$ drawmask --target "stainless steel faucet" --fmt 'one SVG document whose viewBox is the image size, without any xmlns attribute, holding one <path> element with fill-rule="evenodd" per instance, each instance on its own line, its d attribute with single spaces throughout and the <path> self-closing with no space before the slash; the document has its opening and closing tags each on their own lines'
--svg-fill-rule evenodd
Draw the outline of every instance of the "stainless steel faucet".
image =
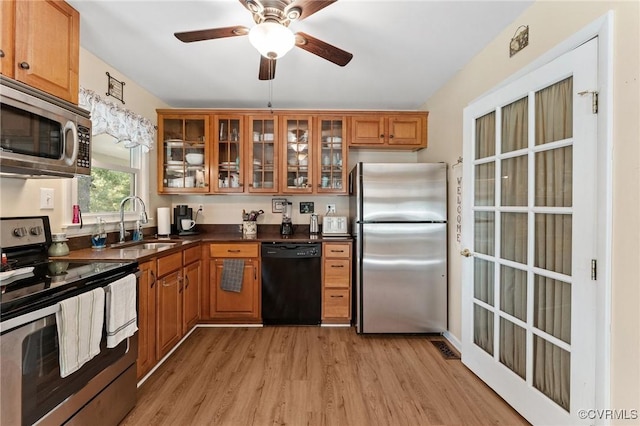
<svg viewBox="0 0 640 426">
<path fill-rule="evenodd" d="M 142 208 L 142 212 L 140 213 L 140 217 L 141 223 L 145 224 L 148 223 L 148 218 L 145 205 L 143 201 L 140 197 L 136 196 L 128 196 L 123 199 L 120 203 L 120 212 L 119 235 L 119 242 L 125 242 L 125 237 L 127 233 L 125 230 L 124 217 L 124 204 L 129 200 L 138 200 Z"/>
</svg>

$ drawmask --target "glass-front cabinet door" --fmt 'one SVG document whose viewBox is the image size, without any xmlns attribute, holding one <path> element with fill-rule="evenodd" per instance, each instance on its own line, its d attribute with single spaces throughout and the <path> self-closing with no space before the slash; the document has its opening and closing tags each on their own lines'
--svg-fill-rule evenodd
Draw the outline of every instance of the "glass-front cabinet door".
<svg viewBox="0 0 640 426">
<path fill-rule="evenodd" d="M 262 193 L 273 193 L 278 191 L 278 151 L 276 148 L 277 122 L 276 118 L 272 115 L 266 116 L 253 116 L 249 117 L 249 126 L 250 134 L 248 137 L 250 141 L 248 145 L 249 149 L 249 155 L 247 159 L 247 175 L 246 179 L 249 184 L 249 192 Z"/>
<path fill-rule="evenodd" d="M 283 179 L 281 188 L 281 192 L 286 193 L 309 193 L 313 192 L 313 164 L 314 156 L 311 148 L 312 128 L 312 118 L 308 116 L 285 116 L 281 119 L 283 124 L 280 136 L 282 151 L 281 167 Z"/>
<path fill-rule="evenodd" d="M 244 162 L 243 153 L 243 140 L 244 136 L 243 125 L 244 118 L 240 116 L 216 116 L 215 121 L 215 126 L 214 163 L 216 170 L 214 181 L 215 192 L 221 193 L 238 192 L 244 192 L 244 181 L 243 166 Z"/>
<path fill-rule="evenodd" d="M 209 117 L 205 115 L 160 115 L 159 120 L 159 137 L 161 146 L 158 158 L 158 187 L 160 193 L 203 192 L 209 192 L 208 151 L 207 147 L 209 139 Z"/>
<path fill-rule="evenodd" d="M 318 193 L 346 193 L 346 182 L 347 152 L 345 140 L 345 127 L 346 119 L 343 117 L 319 117 L 318 122 L 319 129 L 316 132 L 317 140 L 315 144 L 317 148 L 316 161 L 317 172 L 316 187 Z"/>
</svg>

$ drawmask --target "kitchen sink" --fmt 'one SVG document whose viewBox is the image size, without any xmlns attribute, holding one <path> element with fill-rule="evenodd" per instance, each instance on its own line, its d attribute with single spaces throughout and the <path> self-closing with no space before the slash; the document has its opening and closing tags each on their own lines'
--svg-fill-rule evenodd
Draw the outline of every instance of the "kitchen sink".
<svg viewBox="0 0 640 426">
<path fill-rule="evenodd" d="M 130 241 L 122 243 L 115 243 L 109 246 L 113 249 L 123 249 L 138 250 L 142 249 L 153 250 L 164 249 L 173 247 L 179 243 L 159 240 L 154 241 Z"/>
</svg>

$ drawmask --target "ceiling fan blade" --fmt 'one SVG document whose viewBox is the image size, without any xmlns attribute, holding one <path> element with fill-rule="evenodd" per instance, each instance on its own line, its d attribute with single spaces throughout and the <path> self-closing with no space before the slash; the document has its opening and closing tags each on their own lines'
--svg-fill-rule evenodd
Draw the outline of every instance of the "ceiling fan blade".
<svg viewBox="0 0 640 426">
<path fill-rule="evenodd" d="M 350 53 L 345 51 L 302 32 L 297 32 L 295 35 L 295 40 L 296 46 L 327 60 L 341 66 L 347 65 L 354 56 Z"/>
<path fill-rule="evenodd" d="M 232 26 L 234 27 L 229 27 L 208 29 L 174 33 L 175 37 L 185 43 L 199 41 L 222 38 L 230 37 L 243 36 L 249 34 L 249 29 L 243 26 Z"/>
<path fill-rule="evenodd" d="M 267 58 L 261 55 L 260 55 L 259 78 L 259 80 L 271 80 L 275 78 L 275 74 L 276 60 Z"/>
<path fill-rule="evenodd" d="M 285 8 L 285 15 L 289 9 L 293 8 L 297 8 L 301 9 L 301 13 L 297 20 L 302 20 L 319 11 L 337 1 L 337 0 L 295 0 Z"/>
</svg>

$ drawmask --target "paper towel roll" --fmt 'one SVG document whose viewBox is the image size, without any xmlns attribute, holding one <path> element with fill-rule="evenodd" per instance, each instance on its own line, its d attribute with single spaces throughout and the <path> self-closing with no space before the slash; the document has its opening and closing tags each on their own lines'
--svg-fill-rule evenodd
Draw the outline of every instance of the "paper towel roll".
<svg viewBox="0 0 640 426">
<path fill-rule="evenodd" d="M 166 207 L 162 207 L 157 209 L 157 231 L 158 235 L 170 235 L 171 231 L 170 208 Z"/>
</svg>

